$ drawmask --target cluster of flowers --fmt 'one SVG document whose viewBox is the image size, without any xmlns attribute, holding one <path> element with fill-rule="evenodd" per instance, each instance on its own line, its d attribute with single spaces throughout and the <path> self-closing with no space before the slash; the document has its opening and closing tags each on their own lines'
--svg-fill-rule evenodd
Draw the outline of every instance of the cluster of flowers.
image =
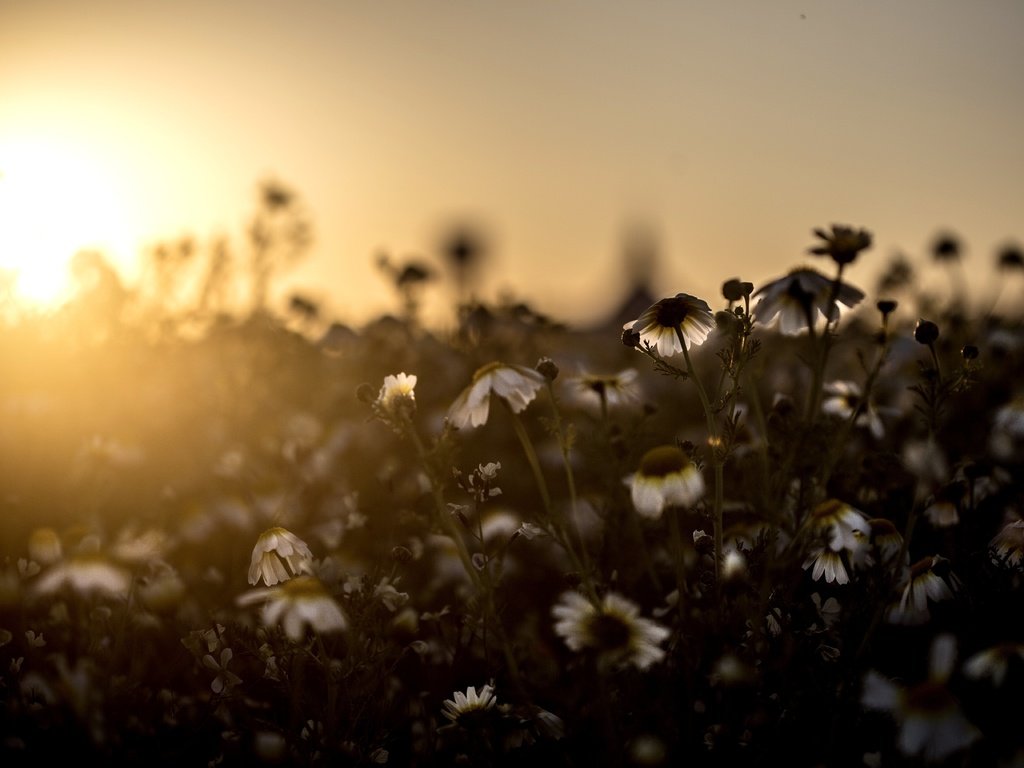
<svg viewBox="0 0 1024 768">
<path fill-rule="evenodd" d="M 169 757 L 187 732 L 199 732 L 188 756 L 214 764 L 253 761 L 304 764 L 642 764 L 769 762 L 887 764 L 908 759 L 978 765 L 1022 760 L 1014 721 L 999 716 L 1024 668 L 1024 572 L 1024 400 L 1014 378 L 1024 371 L 1024 334 L 1010 322 L 968 325 L 947 314 L 900 327 L 894 298 L 879 299 L 874 322 L 855 315 L 866 295 L 844 280 L 846 267 L 872 244 L 870 232 L 839 225 L 819 231 L 811 253 L 835 263 L 834 277 L 805 265 L 759 287 L 737 279 L 723 284 L 724 310 L 685 292 L 656 301 L 621 328 L 621 338 L 545 335 L 533 325 L 503 344 L 440 345 L 402 325 L 386 355 L 371 343 L 358 367 L 380 371 L 382 383 L 357 387 L 364 416 L 289 418 L 274 462 L 259 467 L 243 449 L 227 450 L 215 468 L 216 481 L 238 491 L 198 513 L 114 532 L 35 529 L 24 554 L 0 569 L 0 693 L 5 750 L 22 757 L 62 728 L 107 759 L 133 747 L 114 722 Z M 587 356 L 606 346 L 621 357 L 610 373 L 593 373 Z M 639 353 L 659 376 L 644 376 L 635 362 Z M 536 366 L 520 362 L 540 344 Z M 716 346 L 718 370 L 705 351 Z"/>
</svg>

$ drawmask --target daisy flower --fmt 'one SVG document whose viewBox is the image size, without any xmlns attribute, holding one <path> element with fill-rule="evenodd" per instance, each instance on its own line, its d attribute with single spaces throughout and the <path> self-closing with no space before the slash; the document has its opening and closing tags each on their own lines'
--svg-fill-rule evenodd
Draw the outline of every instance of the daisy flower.
<svg viewBox="0 0 1024 768">
<path fill-rule="evenodd" d="M 249 584 L 255 585 L 262 579 L 267 586 L 272 586 L 298 575 L 309 571 L 313 558 L 311 551 L 305 542 L 283 527 L 275 526 L 263 532 L 259 537 L 253 550 L 248 575 Z"/>
<path fill-rule="evenodd" d="M 811 268 L 798 268 L 758 289 L 754 294 L 759 300 L 753 311 L 755 322 L 767 325 L 778 317 L 780 332 L 787 335 L 796 335 L 808 327 L 808 321 L 814 324 L 822 317 L 827 318 L 830 313 L 829 301 L 833 290 L 833 280 Z M 836 297 L 838 303 L 849 308 L 859 303 L 864 297 L 863 291 L 841 282 Z"/>
<path fill-rule="evenodd" d="M 853 552 L 863 547 L 866 542 L 865 537 L 870 534 L 870 527 L 864 514 L 847 503 L 834 499 L 829 499 L 815 506 L 804 523 L 804 529 L 813 539 L 826 539 L 829 549 L 835 552 L 844 551 Z"/>
<path fill-rule="evenodd" d="M 989 679 L 995 687 L 1001 687 L 1008 671 L 1010 661 L 1015 658 L 1024 663 L 1024 644 L 1018 643 L 1003 643 L 979 651 L 965 661 L 963 667 L 963 671 L 966 676 L 974 680 Z"/>
<path fill-rule="evenodd" d="M 1024 520 L 1014 520 L 1003 527 L 990 542 L 989 547 L 992 559 L 997 562 L 1004 562 L 1011 566 L 1019 566 L 1024 560 Z"/>
<path fill-rule="evenodd" d="M 938 602 L 953 599 L 955 590 L 959 585 L 959 581 L 949 569 L 949 560 L 937 555 L 920 559 L 910 567 L 907 580 L 898 602 L 889 608 L 888 619 L 891 623 L 915 625 L 926 623 L 930 619 L 929 602 Z"/>
<path fill-rule="evenodd" d="M 931 651 L 929 679 L 905 689 L 871 669 L 865 677 L 861 698 L 861 704 L 867 708 L 891 713 L 899 725 L 897 747 L 905 757 L 923 757 L 926 762 L 937 762 L 967 747 L 981 736 L 980 732 L 964 715 L 958 702 L 946 685 L 952 670 L 955 653 L 955 642 L 951 635 L 941 635 L 934 640 Z"/>
<path fill-rule="evenodd" d="M 675 505 L 689 508 L 703 495 L 705 487 L 703 477 L 695 465 L 680 448 L 671 444 L 653 448 L 645 453 L 641 460 L 639 469 L 625 480 L 630 487 L 634 507 L 641 516 L 652 519 L 660 517 L 665 507 Z"/>
<path fill-rule="evenodd" d="M 396 375 L 390 375 L 386 376 L 375 403 L 376 407 L 387 414 L 391 414 L 404 403 L 414 403 L 415 399 L 414 389 L 417 382 L 417 376 L 402 372 Z"/>
<path fill-rule="evenodd" d="M 624 666 L 630 663 L 642 670 L 663 659 L 665 652 L 659 646 L 670 634 L 668 629 L 651 620 L 640 617 L 638 606 L 617 593 L 608 593 L 598 606 L 577 592 L 565 592 L 552 610 L 555 621 L 554 630 L 572 651 L 591 651 L 595 653 L 600 666 Z"/>
<path fill-rule="evenodd" d="M 836 264 L 845 265 L 853 262 L 862 250 L 870 249 L 872 242 L 872 237 L 871 233 L 863 229 L 856 230 L 848 226 L 832 224 L 830 233 L 822 229 L 813 229 L 814 234 L 823 241 L 822 244 L 809 248 L 810 253 L 821 256 L 830 256 Z"/>
<path fill-rule="evenodd" d="M 341 608 L 321 581 L 314 576 L 302 575 L 285 581 L 279 585 L 250 591 L 239 596 L 236 602 L 241 606 L 262 602 L 261 619 L 265 626 L 282 625 L 287 636 L 294 642 L 301 641 L 307 627 L 318 633 L 328 633 L 344 630 L 348 623 Z"/>
<path fill-rule="evenodd" d="M 454 723 L 467 726 L 474 719 L 478 719 L 480 714 L 494 708 L 497 702 L 493 687 L 489 685 L 484 685 L 478 694 L 474 686 L 469 686 L 464 694 L 460 691 L 454 692 L 453 699 L 444 699 L 442 715 Z"/>
<path fill-rule="evenodd" d="M 862 390 L 856 382 L 840 380 L 829 383 L 824 386 L 824 398 L 821 405 L 823 413 L 845 420 L 853 418 L 857 414 L 854 423 L 858 426 L 867 427 L 873 436 L 877 439 L 881 439 L 884 434 L 884 427 L 878 412 L 870 402 L 864 400 Z"/>
<path fill-rule="evenodd" d="M 576 377 L 571 380 L 580 401 L 590 404 L 601 405 L 611 408 L 635 402 L 639 399 L 638 371 L 634 368 L 626 368 L 614 374 L 584 374 Z"/>
<path fill-rule="evenodd" d="M 486 423 L 489 415 L 489 408 L 492 393 L 503 399 L 515 414 L 523 411 L 546 383 L 545 377 L 537 371 L 523 366 L 492 362 L 477 370 L 469 386 L 461 392 L 449 409 L 448 420 L 456 428 L 478 427 Z"/>
<path fill-rule="evenodd" d="M 113 598 L 127 597 L 132 581 L 130 572 L 100 552 L 84 552 L 75 555 L 65 561 L 56 563 L 46 570 L 35 582 L 35 589 L 39 594 L 51 595 L 67 587 L 84 596 L 96 595 Z"/>
<path fill-rule="evenodd" d="M 673 297 L 660 300 L 643 312 L 635 321 L 628 322 L 622 327 L 639 335 L 640 343 L 645 343 L 656 349 L 660 357 L 669 357 L 682 352 L 683 348 L 680 342 L 680 334 L 687 349 L 702 344 L 715 327 L 715 321 L 710 306 L 703 300 L 685 293 L 680 293 Z"/>
</svg>

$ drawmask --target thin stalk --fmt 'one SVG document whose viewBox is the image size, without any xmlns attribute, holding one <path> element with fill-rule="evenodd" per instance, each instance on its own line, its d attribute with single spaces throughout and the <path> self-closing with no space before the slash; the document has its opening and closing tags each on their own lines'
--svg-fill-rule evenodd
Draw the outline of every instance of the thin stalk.
<svg viewBox="0 0 1024 768">
<path fill-rule="evenodd" d="M 682 347 L 688 372 L 696 387 L 705 414 L 709 436 L 710 456 L 714 473 L 714 494 L 713 509 L 714 531 L 714 557 L 716 590 L 720 589 L 720 562 L 723 546 L 723 484 L 724 480 L 723 469 L 719 454 L 719 446 L 720 440 L 711 405 L 704 387 L 693 366 L 681 328 L 677 326 L 675 330 Z"/>
<path fill-rule="evenodd" d="M 549 528 L 572 562 L 572 566 L 580 575 L 589 597 L 593 600 L 597 601 L 597 594 L 592 582 L 590 573 L 585 569 L 570 540 L 561 521 L 555 514 L 547 484 L 540 466 L 536 451 L 522 421 L 505 401 L 500 401 L 506 405 L 514 429 L 535 480 L 541 498 Z"/>
</svg>

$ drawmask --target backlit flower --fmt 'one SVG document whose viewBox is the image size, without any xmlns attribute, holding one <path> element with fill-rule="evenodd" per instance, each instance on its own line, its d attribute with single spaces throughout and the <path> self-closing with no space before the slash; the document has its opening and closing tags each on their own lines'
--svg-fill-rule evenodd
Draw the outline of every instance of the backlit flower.
<svg viewBox="0 0 1024 768">
<path fill-rule="evenodd" d="M 680 293 L 673 297 L 660 300 L 643 312 L 637 320 L 626 323 L 623 327 L 639 334 L 640 342 L 648 344 L 662 357 L 670 357 L 683 351 L 679 335 L 688 349 L 703 343 L 715 327 L 715 321 L 709 305 L 703 300 L 685 293 Z"/>
<path fill-rule="evenodd" d="M 495 707 L 497 701 L 492 685 L 484 685 L 478 694 L 474 686 L 469 686 L 464 694 L 460 691 L 454 692 L 453 699 L 444 699 L 442 711 L 442 715 L 454 723 L 467 725 L 481 714 Z"/>
<path fill-rule="evenodd" d="M 627 368 L 614 374 L 583 374 L 571 380 L 580 401 L 598 405 L 602 404 L 610 408 L 638 401 L 640 395 L 638 381 L 638 371 L 634 368 Z"/>
<path fill-rule="evenodd" d="M 992 558 L 998 562 L 1003 562 L 1011 566 L 1020 566 L 1024 560 L 1024 520 L 1016 520 L 1006 524 L 991 541 L 989 547 Z"/>
<path fill-rule="evenodd" d="M 899 600 L 888 609 L 887 617 L 891 623 L 912 625 L 926 623 L 930 618 L 929 603 L 949 600 L 954 598 L 954 589 L 959 587 L 959 581 L 949 569 L 949 560 L 937 555 L 920 559 L 911 566 Z"/>
<path fill-rule="evenodd" d="M 870 248 L 872 241 L 871 233 L 863 229 L 856 230 L 852 227 L 833 224 L 831 228 L 831 233 L 821 229 L 813 230 L 815 235 L 822 240 L 822 244 L 810 248 L 809 252 L 816 255 L 828 255 L 838 264 L 848 264 L 853 262 L 862 250 Z"/>
<path fill-rule="evenodd" d="M 255 585 L 262 579 L 267 586 L 273 586 L 300 574 L 308 572 L 311 566 L 313 557 L 311 551 L 305 542 L 283 527 L 275 526 L 263 532 L 259 537 L 253 550 L 248 575 L 249 583 Z"/>
<path fill-rule="evenodd" d="M 681 449 L 673 445 L 666 445 L 651 449 L 644 454 L 637 472 L 627 478 L 634 507 L 641 516 L 653 519 L 660 517 L 665 507 L 673 505 L 690 507 L 702 496 L 705 488 L 702 474 Z"/>
<path fill-rule="evenodd" d="M 285 581 L 277 586 L 253 590 L 237 597 L 239 606 L 262 602 L 261 619 L 264 625 L 270 627 L 280 623 L 291 640 L 297 642 L 302 639 L 307 627 L 318 633 L 328 633 L 344 630 L 348 623 L 340 606 L 320 580 L 313 576 L 303 575 Z"/>
<path fill-rule="evenodd" d="M 35 590 L 41 594 L 53 594 L 65 587 L 69 587 L 76 592 L 84 596 L 98 595 L 112 598 L 127 597 L 131 584 L 131 573 L 100 552 L 87 552 L 74 555 L 67 560 L 54 564 L 39 576 L 35 583 Z"/>
<path fill-rule="evenodd" d="M 1015 658 L 1024 663 L 1024 644 L 1014 642 L 1000 644 L 979 651 L 965 661 L 963 667 L 963 671 L 966 676 L 974 680 L 989 679 L 995 687 L 1001 687 L 1006 678 L 1010 661 Z"/>
<path fill-rule="evenodd" d="M 659 646 L 670 634 L 668 629 L 651 620 L 640 617 L 638 606 L 616 593 L 608 593 L 598 606 L 579 593 L 566 591 L 552 610 L 555 620 L 554 630 L 572 651 L 595 653 L 600 666 L 624 666 L 631 663 L 640 669 L 645 669 L 663 658 L 666 653 Z"/>
<path fill-rule="evenodd" d="M 860 702 L 867 708 L 889 712 L 900 725 L 896 744 L 903 755 L 909 757 L 923 757 L 926 762 L 937 762 L 967 747 L 981 736 L 980 732 L 964 715 L 958 702 L 947 686 L 955 654 L 955 642 L 950 635 L 940 635 L 933 643 L 930 659 L 929 679 L 905 689 L 871 669 L 865 678 Z"/>
<path fill-rule="evenodd" d="M 867 427 L 871 433 L 876 439 L 880 439 L 884 433 L 884 429 L 880 416 L 871 402 L 864 400 L 862 391 L 859 385 L 851 381 L 838 380 L 827 384 L 823 387 L 824 395 L 822 403 L 822 410 L 825 414 L 834 416 L 843 420 L 849 420 L 857 414 L 854 423 L 858 426 Z"/>
<path fill-rule="evenodd" d="M 492 393 L 503 399 L 515 414 L 523 411 L 547 381 L 539 371 L 522 366 L 493 362 L 477 369 L 469 386 L 461 392 L 448 410 L 448 421 L 458 429 L 480 426 L 487 422 Z"/>
<path fill-rule="evenodd" d="M 779 332 L 788 335 L 795 335 L 808 328 L 808 323 L 816 324 L 820 318 L 828 318 L 834 280 L 810 268 L 797 268 L 785 276 L 760 287 L 753 295 L 761 297 L 752 312 L 757 323 L 766 325 L 779 318 Z M 852 308 L 864 298 L 863 292 L 847 283 L 840 283 L 836 296 L 837 304 Z M 837 313 L 834 308 L 831 312 L 833 319 Z"/>
<path fill-rule="evenodd" d="M 403 373 L 385 376 L 384 381 L 377 398 L 375 405 L 387 414 L 394 413 L 396 408 L 405 403 L 411 403 L 415 401 L 414 389 L 417 382 L 417 376 Z"/>
</svg>

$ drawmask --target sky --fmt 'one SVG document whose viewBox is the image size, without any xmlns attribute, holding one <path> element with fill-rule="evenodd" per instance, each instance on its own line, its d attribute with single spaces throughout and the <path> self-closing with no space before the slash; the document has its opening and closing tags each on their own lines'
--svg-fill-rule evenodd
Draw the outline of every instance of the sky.
<svg viewBox="0 0 1024 768">
<path fill-rule="evenodd" d="M 162 240 L 191 235 L 202 243 L 222 235 L 241 243 L 260 180 L 274 178 L 299 193 L 313 222 L 313 248 L 279 288 L 302 290 L 339 321 L 356 324 L 397 307 L 395 292 L 375 265 L 376 255 L 436 260 L 440 237 L 453 225 L 470 221 L 489 237 L 491 264 L 481 294 L 518 296 L 555 318 L 586 323 L 611 310 L 625 293 L 623 250 L 631 232 L 647 231 L 658 249 L 654 291 L 695 293 L 717 306 L 721 282 L 734 276 L 760 284 L 806 262 L 813 228 L 839 223 L 870 229 L 875 245 L 849 274 L 870 292 L 872 274 L 897 252 L 921 258 L 941 231 L 962 237 L 971 274 L 986 273 L 997 247 L 1024 238 L 1024 45 L 1024 4 L 1016 0 L 802 0 L 691 2 L 684 0 L 354 0 L 125 2 L 112 0 L 1 0 L 0 5 L 0 267 L 16 268 L 45 286 L 77 247 L 101 248 L 129 282 L 138 276 L 138 255 Z"/>
</svg>

